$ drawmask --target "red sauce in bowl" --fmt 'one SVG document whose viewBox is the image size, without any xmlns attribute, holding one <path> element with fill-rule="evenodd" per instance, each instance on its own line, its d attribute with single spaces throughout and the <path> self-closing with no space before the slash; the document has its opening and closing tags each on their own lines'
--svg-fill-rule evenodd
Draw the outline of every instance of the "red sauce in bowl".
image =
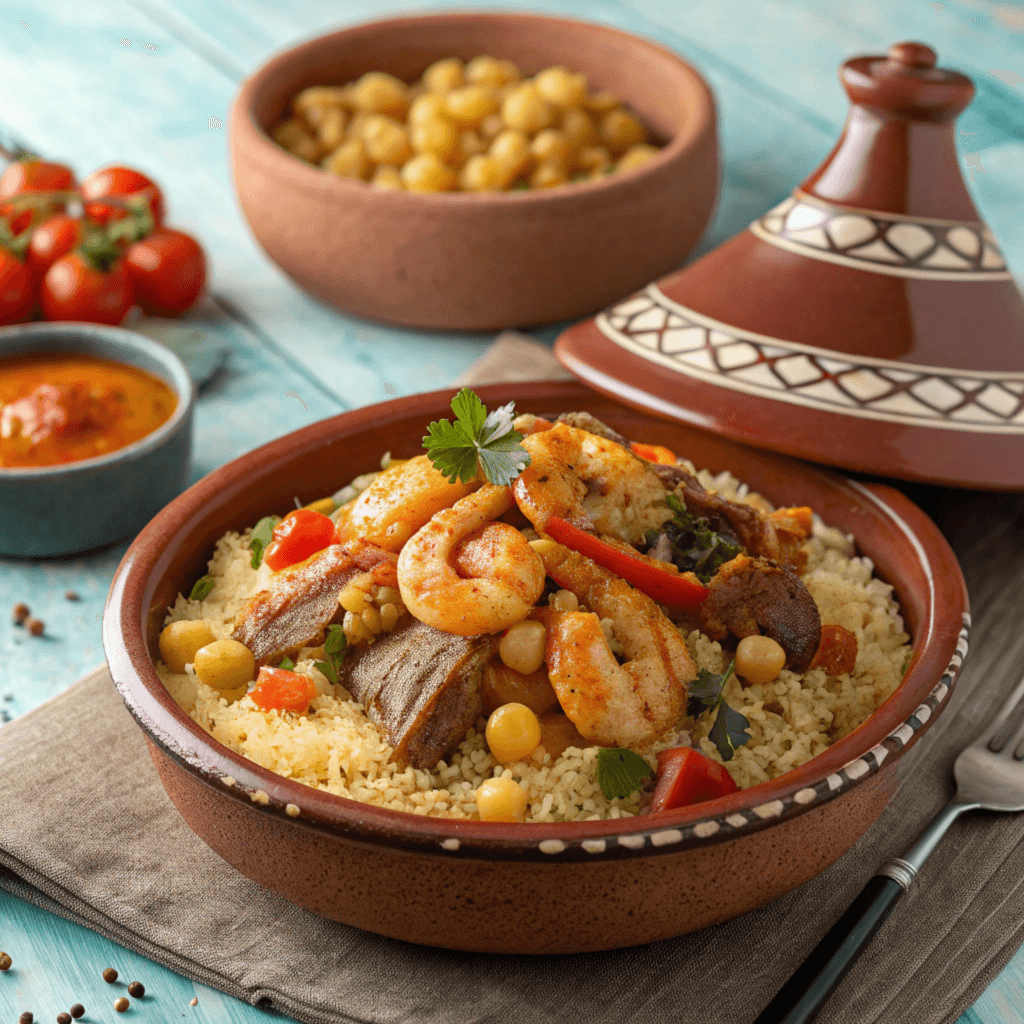
<svg viewBox="0 0 1024 1024">
<path fill-rule="evenodd" d="M 17 356 L 0 360 L 0 469 L 54 466 L 101 456 L 122 448 L 150 434 L 170 418 L 179 402 L 172 388 L 157 377 L 133 366 L 69 352 Z"/>
</svg>

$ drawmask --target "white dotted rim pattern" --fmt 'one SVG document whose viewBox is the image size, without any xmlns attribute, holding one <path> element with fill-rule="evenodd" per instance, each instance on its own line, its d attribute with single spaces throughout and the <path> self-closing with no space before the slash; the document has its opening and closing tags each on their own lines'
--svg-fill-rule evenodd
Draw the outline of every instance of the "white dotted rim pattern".
<svg viewBox="0 0 1024 1024">
<path fill-rule="evenodd" d="M 654 284 L 595 317 L 596 326 L 608 339 L 636 355 L 690 377 L 748 395 L 854 417 L 968 432 L 1024 435 L 1024 372 L 964 370 L 934 367 L 864 356 L 853 356 L 738 329 L 673 301 Z"/>
<path fill-rule="evenodd" d="M 1013 279 L 994 235 L 987 226 L 979 222 L 946 221 L 933 218 L 913 218 L 831 204 L 797 190 L 791 196 L 753 222 L 748 229 L 759 238 L 774 245 L 808 257 L 881 274 L 942 281 L 992 281 Z"/>
<path fill-rule="evenodd" d="M 767 820 L 784 817 L 790 812 L 825 802 L 841 794 L 865 777 L 878 772 L 886 758 L 899 752 L 911 742 L 915 734 L 938 710 L 947 699 L 967 653 L 971 617 L 965 611 L 954 654 L 936 685 L 910 716 L 873 748 L 820 781 L 779 798 L 718 817 L 709 818 L 674 827 L 650 829 L 612 837 L 574 838 L 546 838 L 536 843 L 536 850 L 547 858 L 567 853 L 580 859 L 617 851 L 635 853 L 650 847 L 655 849 L 674 846 L 687 840 L 694 841 L 727 839 Z M 294 803 L 280 804 L 261 789 L 246 787 L 224 774 L 219 781 L 254 803 L 280 811 L 293 818 L 301 817 L 302 809 Z M 475 857 L 480 855 L 479 846 L 468 837 L 462 839 L 449 837 L 437 841 L 437 848 L 454 855 L 466 846 Z"/>
</svg>

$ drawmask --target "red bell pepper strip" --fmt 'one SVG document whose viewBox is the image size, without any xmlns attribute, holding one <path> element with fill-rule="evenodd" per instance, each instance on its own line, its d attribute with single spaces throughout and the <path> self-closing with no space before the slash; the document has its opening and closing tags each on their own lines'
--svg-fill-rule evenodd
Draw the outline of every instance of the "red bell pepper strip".
<svg viewBox="0 0 1024 1024">
<path fill-rule="evenodd" d="M 298 509 L 283 518 L 274 529 L 263 559 L 272 570 L 277 571 L 299 562 L 334 543 L 335 525 L 328 517 L 308 509 Z"/>
<path fill-rule="evenodd" d="M 260 670 L 256 685 L 249 695 L 258 708 L 265 710 L 291 711 L 300 714 L 307 714 L 311 700 L 317 696 L 317 688 L 308 677 L 285 669 L 263 666 Z"/>
<path fill-rule="evenodd" d="M 675 453 L 667 447 L 639 442 L 631 442 L 631 448 L 634 453 L 647 461 L 659 464 L 670 465 L 675 465 L 677 461 Z"/>
<path fill-rule="evenodd" d="M 654 566 L 638 554 L 632 554 L 613 546 L 557 517 L 550 517 L 542 528 L 552 539 L 587 557 L 617 575 L 661 604 L 684 607 L 696 607 L 707 597 L 708 589 L 701 584 L 683 575 L 678 575 Z"/>
<path fill-rule="evenodd" d="M 657 780 L 651 807 L 652 812 L 672 809 L 719 798 L 739 790 L 724 766 L 689 747 L 680 747 L 662 751 L 657 754 L 658 765 Z"/>
</svg>

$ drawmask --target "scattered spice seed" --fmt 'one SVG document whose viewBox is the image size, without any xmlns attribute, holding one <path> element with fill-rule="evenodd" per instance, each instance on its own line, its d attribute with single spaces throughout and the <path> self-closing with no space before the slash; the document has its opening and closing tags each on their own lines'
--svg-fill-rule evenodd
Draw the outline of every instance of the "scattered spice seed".
<svg viewBox="0 0 1024 1024">
<path fill-rule="evenodd" d="M 12 965 L 12 960 L 9 954 L 5 952 L 0 952 L 0 971 L 8 971 Z"/>
<path fill-rule="evenodd" d="M 129 1000 L 122 996 L 115 1000 L 113 1005 L 115 1010 L 120 1013 L 124 1013 L 129 1007 Z"/>
<path fill-rule="evenodd" d="M 18 1024 L 33 1024 L 34 1017 L 32 1011 L 24 1011 L 19 1017 Z"/>
<path fill-rule="evenodd" d="M 23 603 L 19 603 L 14 606 L 12 613 L 12 620 L 15 625 L 22 625 L 28 617 L 30 613 L 29 607 Z"/>
<path fill-rule="evenodd" d="M 81 1018 L 85 1012 L 84 1005 L 77 1003 L 70 1007 L 69 1012 L 72 1018 L 77 1019 Z"/>
<path fill-rule="evenodd" d="M 66 600 L 71 601 L 76 601 L 81 600 L 79 596 L 76 591 L 71 590 L 67 590 L 65 594 Z"/>
<path fill-rule="evenodd" d="M 138 981 L 134 981 L 128 984 L 128 994 L 137 999 L 141 999 L 145 993 L 145 989 L 142 983 Z"/>
<path fill-rule="evenodd" d="M 66 1012 L 62 1012 L 57 1015 L 56 1020 L 58 1024 L 71 1024 L 72 1018 L 70 1014 Z"/>
<path fill-rule="evenodd" d="M 118 973 L 115 969 L 107 967 L 109 968 L 104 969 L 102 973 L 103 980 L 112 984 L 118 979 Z"/>
<path fill-rule="evenodd" d="M 189 1005 L 195 1007 L 198 1003 L 198 998 L 196 997 L 192 997 L 194 998 L 190 1001 Z"/>
<path fill-rule="evenodd" d="M 25 625 L 31 635 L 38 637 L 42 635 L 45 629 L 45 625 L 43 621 L 37 618 L 30 618 L 26 621 Z"/>
</svg>

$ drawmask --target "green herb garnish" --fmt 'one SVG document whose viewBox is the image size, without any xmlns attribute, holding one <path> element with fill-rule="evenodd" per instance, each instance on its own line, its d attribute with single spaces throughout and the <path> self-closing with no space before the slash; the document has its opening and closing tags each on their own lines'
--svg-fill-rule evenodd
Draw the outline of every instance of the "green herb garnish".
<svg viewBox="0 0 1024 1024">
<path fill-rule="evenodd" d="M 429 426 L 423 444 L 433 465 L 451 483 L 472 481 L 480 470 L 490 483 L 507 486 L 530 462 L 530 456 L 520 445 L 523 436 L 512 429 L 514 401 L 489 413 L 479 397 L 469 388 L 464 388 L 453 399 L 451 406 L 456 418 L 454 423 L 448 420 L 434 421 Z"/>
<path fill-rule="evenodd" d="M 271 515 L 264 517 L 258 521 L 253 531 L 249 546 L 253 553 L 250 564 L 253 569 L 258 569 L 262 561 L 264 551 L 271 541 L 273 530 L 280 521 L 280 517 Z"/>
<path fill-rule="evenodd" d="M 284 657 L 279 663 L 278 667 L 289 671 L 295 669 L 295 664 L 293 660 L 288 657 Z"/>
<path fill-rule="evenodd" d="M 689 715 L 695 718 L 708 711 L 714 711 L 716 716 L 708 737 L 716 747 L 723 761 L 731 761 L 736 749 L 749 741 L 749 722 L 745 716 L 732 708 L 725 700 L 723 694 L 725 684 L 734 671 L 734 659 L 723 674 L 717 675 L 706 669 L 701 669 L 696 679 L 690 684 L 687 710 Z"/>
<path fill-rule="evenodd" d="M 668 537 L 673 553 L 673 561 L 682 572 L 692 571 L 702 583 L 708 583 L 722 565 L 743 552 L 742 547 L 733 540 L 714 531 L 707 518 L 694 515 L 687 510 L 685 505 L 674 493 L 666 495 L 666 502 L 675 515 L 661 527 Z M 661 531 L 649 530 L 645 536 L 649 544 L 655 544 Z"/>
<path fill-rule="evenodd" d="M 323 645 L 327 660 L 314 662 L 316 668 L 336 686 L 339 681 L 339 673 L 347 651 L 347 642 L 342 626 L 333 624 L 328 627 L 327 636 Z"/>
<path fill-rule="evenodd" d="M 644 758 L 628 748 L 601 748 L 598 753 L 597 762 L 597 779 L 603 795 L 608 799 L 625 798 L 642 787 L 644 780 L 654 774 L 650 766 Z"/>
<path fill-rule="evenodd" d="M 209 596 L 214 587 L 214 580 L 208 576 L 204 576 L 196 581 L 189 595 L 189 599 L 202 602 Z"/>
</svg>

